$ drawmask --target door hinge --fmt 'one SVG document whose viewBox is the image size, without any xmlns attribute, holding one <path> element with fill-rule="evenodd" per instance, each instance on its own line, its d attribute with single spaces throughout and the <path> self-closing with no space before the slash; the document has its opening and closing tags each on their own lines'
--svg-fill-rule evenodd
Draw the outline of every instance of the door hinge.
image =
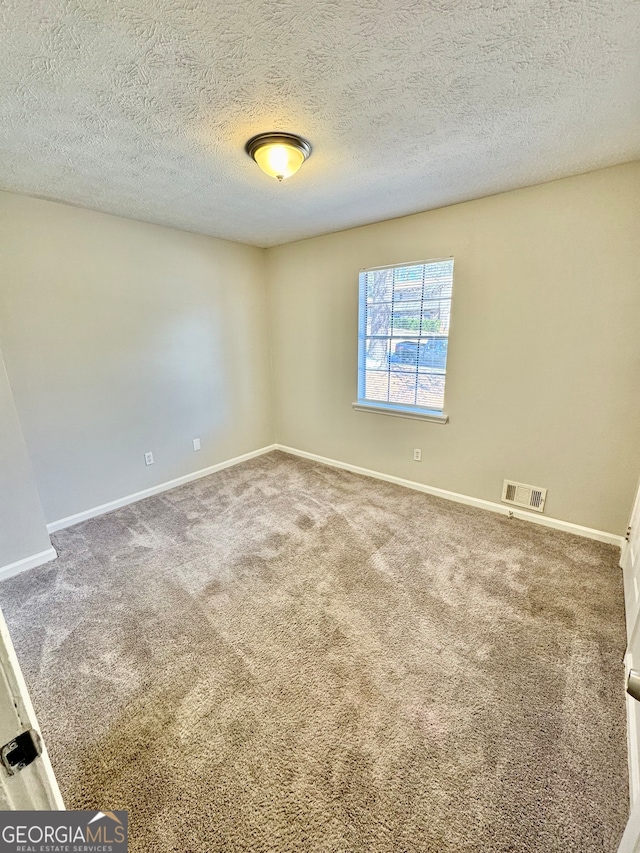
<svg viewBox="0 0 640 853">
<path fill-rule="evenodd" d="M 42 752 L 42 746 L 40 736 L 33 728 L 23 732 L 0 748 L 0 760 L 9 775 L 14 775 L 32 763 Z"/>
<path fill-rule="evenodd" d="M 629 526 L 626 533 L 625 540 L 628 541 L 630 540 L 630 537 L 632 529 L 631 526 Z"/>
</svg>

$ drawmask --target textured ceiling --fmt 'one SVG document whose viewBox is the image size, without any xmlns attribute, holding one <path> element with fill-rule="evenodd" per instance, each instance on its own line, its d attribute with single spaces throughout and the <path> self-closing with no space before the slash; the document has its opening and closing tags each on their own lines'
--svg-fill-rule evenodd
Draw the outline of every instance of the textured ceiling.
<svg viewBox="0 0 640 853">
<path fill-rule="evenodd" d="M 529 185 L 640 157 L 639 106 L 640 4 L 629 0 L 231 0 L 5 0 L 0 6 L 0 188 L 64 201 L 109 212 L 263 246 L 272 245 Z M 266 130 L 296 131 L 312 141 L 314 153 L 296 176 L 280 185 L 262 173 L 243 151 L 246 138 Z"/>
</svg>

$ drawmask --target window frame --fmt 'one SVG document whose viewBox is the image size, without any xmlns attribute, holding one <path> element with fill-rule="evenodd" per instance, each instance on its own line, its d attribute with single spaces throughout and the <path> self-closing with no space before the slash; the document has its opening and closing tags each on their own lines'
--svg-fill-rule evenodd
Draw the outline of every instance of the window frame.
<svg viewBox="0 0 640 853">
<path fill-rule="evenodd" d="M 361 269 L 358 278 L 358 314 L 357 399 L 352 404 L 353 409 L 357 411 L 371 412 L 399 417 L 429 421 L 442 424 L 448 422 L 449 418 L 445 411 L 448 352 L 448 344 L 444 372 L 445 385 L 442 410 L 425 408 L 421 406 L 366 399 L 365 394 L 366 355 L 367 289 L 365 274 L 372 272 L 401 269 L 410 267 L 425 266 L 446 261 L 451 261 L 451 278 L 452 294 L 450 304 L 450 311 L 453 301 L 454 256 L 438 258 L 384 265 Z M 415 338 L 418 347 L 423 336 L 418 334 Z M 446 337 L 448 342 L 451 318 L 449 316 L 449 330 Z M 393 336 L 389 334 L 388 339 L 392 340 Z M 423 297 L 420 305 L 424 304 Z M 414 337 L 407 334 L 407 338 Z"/>
</svg>

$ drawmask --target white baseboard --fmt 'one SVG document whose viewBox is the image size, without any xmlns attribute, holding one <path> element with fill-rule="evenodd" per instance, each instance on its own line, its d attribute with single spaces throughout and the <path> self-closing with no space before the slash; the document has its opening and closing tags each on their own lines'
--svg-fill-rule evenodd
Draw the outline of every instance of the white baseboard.
<svg viewBox="0 0 640 853">
<path fill-rule="evenodd" d="M 624 543 L 624 537 L 551 517 L 543 516 L 482 499 L 461 494 L 332 459 L 280 444 L 272 444 L 144 490 L 86 510 L 47 524 L 48 533 L 52 533 L 162 492 L 206 476 L 264 454 L 277 450 L 326 465 L 399 485 L 449 500 L 502 514 L 621 547 Z M 10 576 L 3 574 L 10 566 L 0 570 L 0 577 Z M 17 568 L 14 574 L 25 569 Z M 42 555 L 35 555 L 32 560 Z M 24 568 L 32 567 L 25 564 Z"/>
<path fill-rule="evenodd" d="M 621 547 L 624 541 L 623 537 L 615 534 L 583 526 L 559 519 L 533 513 L 486 500 L 465 495 L 386 474 L 278 444 L 276 447 L 281 451 L 326 465 L 399 485 L 459 503 L 465 504 L 570 533 Z"/>
<path fill-rule="evenodd" d="M 3 580 L 56 559 L 58 554 L 52 546 L 49 549 L 7 565 L 0 567 L 0 580 Z"/>
<path fill-rule="evenodd" d="M 273 444 L 221 462 L 208 467 L 146 489 L 52 522 L 46 525 L 48 532 L 52 533 L 106 513 L 110 512 L 119 508 L 201 478 L 267 453 L 277 449 L 277 445 Z"/>
</svg>

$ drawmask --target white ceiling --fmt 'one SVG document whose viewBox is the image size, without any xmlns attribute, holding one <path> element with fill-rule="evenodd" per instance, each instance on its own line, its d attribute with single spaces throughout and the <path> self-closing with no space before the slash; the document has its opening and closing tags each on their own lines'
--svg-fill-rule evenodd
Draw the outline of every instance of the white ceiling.
<svg viewBox="0 0 640 853">
<path fill-rule="evenodd" d="M 252 244 L 268 246 L 508 190 L 640 157 L 639 106 L 640 4 L 632 0 L 208 0 L 5 0 L 0 8 L 0 187 Z M 280 185 L 264 175 L 243 151 L 246 138 L 268 129 L 297 132 L 311 141 L 314 153 L 296 176 Z"/>
</svg>

